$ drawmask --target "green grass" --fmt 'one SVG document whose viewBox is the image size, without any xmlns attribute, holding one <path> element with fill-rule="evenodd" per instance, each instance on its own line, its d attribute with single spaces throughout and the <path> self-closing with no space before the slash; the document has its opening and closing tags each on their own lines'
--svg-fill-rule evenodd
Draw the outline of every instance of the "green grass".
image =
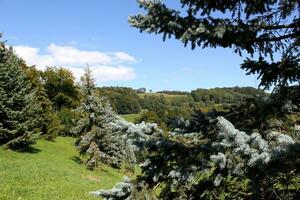
<svg viewBox="0 0 300 200">
<path fill-rule="evenodd" d="M 137 114 L 124 114 L 119 116 L 123 117 L 126 121 L 131 122 L 135 122 L 135 120 L 139 118 L 141 114 L 139 113 Z"/>
<path fill-rule="evenodd" d="M 58 137 L 55 142 L 43 141 L 45 140 L 39 141 L 34 147 L 36 152 L 28 153 L 23 153 L 0 149 L 0 200 L 59 200 L 63 199 L 65 200 L 98 199 L 89 195 L 89 191 L 94 191 L 99 189 L 110 188 L 112 187 L 124 177 L 120 170 L 114 169 L 104 165 L 99 169 L 95 171 L 90 171 L 85 168 L 85 166 L 76 162 L 78 154 L 73 145 L 75 139 Z"/>
<path fill-rule="evenodd" d="M 144 114 L 142 113 L 147 112 L 147 109 L 143 109 L 139 112 L 141 113 L 131 114 L 121 114 L 120 116 L 126 120 L 127 122 L 131 122 L 134 123 L 139 117 L 140 119 L 141 114 Z"/>
</svg>

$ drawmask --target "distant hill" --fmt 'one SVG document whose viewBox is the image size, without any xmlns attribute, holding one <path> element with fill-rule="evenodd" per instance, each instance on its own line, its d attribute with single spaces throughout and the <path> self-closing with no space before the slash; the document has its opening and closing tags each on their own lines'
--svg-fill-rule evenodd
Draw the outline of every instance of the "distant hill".
<svg viewBox="0 0 300 200">
<path fill-rule="evenodd" d="M 245 100 L 250 98 L 254 98 L 260 96 L 265 96 L 269 95 L 262 90 L 256 89 L 252 87 L 230 87 L 207 89 L 203 89 L 199 88 L 191 91 L 192 92 L 182 91 L 173 91 L 165 90 L 153 93 L 140 93 L 139 91 L 132 88 L 124 87 L 102 87 L 98 89 L 99 95 L 108 97 L 112 105 L 118 114 L 131 114 L 140 113 L 142 109 L 151 110 L 155 111 L 173 107 L 182 107 L 192 109 L 197 109 L 201 107 L 207 107 L 212 108 L 215 106 L 226 105 L 239 104 Z"/>
<path fill-rule="evenodd" d="M 235 104 L 245 100 L 246 99 L 252 98 L 260 96 L 265 96 L 269 95 L 262 90 L 261 90 L 251 87 L 224 87 L 224 88 L 202 89 L 201 88 L 194 90 L 191 91 L 191 94 L 195 102 L 202 102 L 206 104 L 222 104 L 226 103 L 227 104 Z"/>
<path fill-rule="evenodd" d="M 164 90 L 162 91 L 155 92 L 158 93 L 166 94 L 179 95 L 187 95 L 190 93 L 186 91 L 176 91 Z"/>
</svg>

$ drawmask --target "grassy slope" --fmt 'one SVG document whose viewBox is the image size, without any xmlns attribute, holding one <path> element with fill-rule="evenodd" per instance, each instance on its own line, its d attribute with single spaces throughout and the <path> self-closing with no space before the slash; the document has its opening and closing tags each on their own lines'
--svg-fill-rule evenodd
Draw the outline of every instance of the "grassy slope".
<svg viewBox="0 0 300 200">
<path fill-rule="evenodd" d="M 119 115 L 127 121 L 130 122 L 135 122 L 135 120 L 139 118 L 141 114 L 140 113 L 136 114 L 127 114 Z"/>
<path fill-rule="evenodd" d="M 82 165 L 76 163 L 77 152 L 73 145 L 75 139 L 58 137 L 55 142 L 40 141 L 34 146 L 38 152 L 34 153 L 20 153 L 9 150 L 0 149 L 0 200 L 7 200 L 23 199 L 34 200 L 44 200 L 69 199 L 97 199 L 88 194 L 89 191 L 94 191 L 103 188 L 110 188 L 123 178 L 123 174 L 118 170 L 104 166 L 100 169 L 96 171 L 89 171 Z"/>
<path fill-rule="evenodd" d="M 185 95 L 175 95 L 171 94 L 157 93 L 139 93 L 141 94 L 137 94 L 142 98 L 144 98 L 146 96 L 155 96 L 159 97 L 162 96 L 167 100 L 165 101 L 170 101 L 174 99 L 175 98 L 180 98 L 185 99 L 188 97 Z M 132 114 L 125 114 L 119 115 L 122 117 L 127 121 L 129 122 L 133 122 L 137 119 L 139 118 L 142 112 L 144 112 L 147 110 L 142 110 L 141 113 L 140 113 Z"/>
<path fill-rule="evenodd" d="M 147 112 L 147 109 L 142 109 L 140 113 L 132 114 L 121 114 L 120 116 L 126 120 L 127 122 L 131 122 L 134 123 L 135 121 L 136 120 L 140 117 L 143 112 Z"/>
</svg>

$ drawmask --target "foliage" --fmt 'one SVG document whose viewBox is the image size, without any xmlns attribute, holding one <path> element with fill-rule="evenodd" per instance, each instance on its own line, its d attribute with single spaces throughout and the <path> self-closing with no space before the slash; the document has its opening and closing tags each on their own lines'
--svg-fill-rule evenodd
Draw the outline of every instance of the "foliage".
<svg viewBox="0 0 300 200">
<path fill-rule="evenodd" d="M 163 114 L 164 112 L 157 113 L 153 111 L 148 111 L 143 113 L 138 117 L 140 118 L 137 118 L 135 122 L 144 122 L 142 121 L 146 122 L 159 124 L 158 125 L 159 127 L 163 129 L 167 129 L 167 126 L 164 120 L 165 119 L 163 115 L 158 116 L 160 115 L 158 114 Z"/>
<path fill-rule="evenodd" d="M 218 119 L 219 136 L 220 140 L 213 143 L 213 146 L 219 151 L 218 155 L 212 155 L 211 160 L 218 165 L 220 177 L 224 174 L 235 175 L 242 178 L 244 177 L 249 179 L 252 185 L 251 189 L 252 197 L 256 199 L 282 199 L 280 198 L 297 199 L 299 196 L 300 180 L 297 174 L 299 170 L 299 156 L 298 156 L 300 148 L 299 141 L 299 134 L 295 139 L 285 134 L 273 131 L 267 132 L 265 139 L 258 133 L 253 133 L 249 135 L 234 128 L 232 124 L 223 118 L 222 117 Z M 220 178 L 220 183 L 222 182 L 222 178 Z"/>
<path fill-rule="evenodd" d="M 79 96 L 78 90 L 75 84 L 75 79 L 71 71 L 68 70 L 63 68 L 51 67 L 47 67 L 46 71 L 41 72 L 41 77 L 44 84 L 44 87 L 49 98 L 53 104 L 55 110 L 58 111 L 64 107 L 69 108 L 74 108 L 77 104 L 78 106 Z"/>
<path fill-rule="evenodd" d="M 81 116 L 76 125 L 72 130 L 73 134 L 79 136 L 76 145 L 79 150 L 80 154 L 88 154 L 87 165 L 88 169 L 95 169 L 101 161 L 114 167 L 120 167 L 126 161 L 131 165 L 136 161 L 133 144 L 134 141 L 150 137 L 146 134 L 152 134 L 159 131 L 157 127 L 151 124 L 146 124 L 144 123 L 136 125 L 127 122 L 122 118 L 117 116 L 113 111 L 109 103 L 102 98 L 97 97 L 95 93 L 95 87 L 90 68 L 88 67 L 85 72 L 84 76 L 82 78 L 81 89 L 83 96 L 81 106 L 76 109 Z"/>
<path fill-rule="evenodd" d="M 249 72 L 246 74 L 256 74 L 260 75 L 258 77 L 261 81 L 260 85 L 265 87 L 267 89 L 271 89 L 269 88 L 275 84 L 275 85 L 281 87 L 286 87 L 290 85 L 290 84 L 297 83 L 300 79 L 300 73 L 299 58 L 294 58 L 290 59 L 286 58 L 280 61 L 276 62 L 269 63 L 262 57 L 260 57 L 258 61 L 254 61 L 249 59 L 249 58 L 243 63 L 241 68 L 246 70 Z"/>
<path fill-rule="evenodd" d="M 249 135 L 234 128 L 234 126 L 224 118 L 220 117 L 217 121 L 218 130 L 214 129 L 216 137 L 212 135 L 204 135 L 199 133 L 170 136 L 166 138 L 153 138 L 143 143 L 144 149 L 145 162 L 141 165 L 143 174 L 137 180 L 137 185 L 143 185 L 138 189 L 146 188 L 153 190 L 160 188 L 159 198 L 164 199 L 280 199 L 284 197 L 290 199 L 297 199 L 300 185 L 300 180 L 297 175 L 298 171 L 299 161 L 297 154 L 299 153 L 299 137 L 294 139 L 285 134 L 276 132 L 269 132 L 265 138 L 257 132 Z"/>
<path fill-rule="evenodd" d="M 215 110 L 205 113 L 200 110 L 195 110 L 192 115 L 191 119 L 189 121 L 185 127 L 184 125 L 182 132 L 184 133 L 199 132 L 204 135 L 209 135 L 213 130 L 214 132 L 215 121 L 216 117 L 220 116 L 225 115 L 225 113 L 219 112 L 216 110 Z"/>
<path fill-rule="evenodd" d="M 138 124 L 129 123 L 122 118 L 117 116 L 114 121 L 108 124 L 112 128 L 112 132 L 115 138 L 118 138 L 120 142 L 119 144 L 120 148 L 119 153 L 123 153 L 122 157 L 125 164 L 129 166 L 133 169 L 136 164 L 141 162 L 142 159 L 140 154 L 140 150 L 144 145 L 140 146 L 140 142 L 146 141 L 153 137 L 157 137 L 162 134 L 162 130 L 158 128 L 158 126 L 154 123 L 147 123 L 143 122 Z"/>
<path fill-rule="evenodd" d="M 234 47 L 236 51 L 245 50 L 252 53 L 256 50 L 266 53 L 273 53 L 271 45 L 273 45 L 276 51 L 280 49 L 284 39 L 291 39 L 296 37 L 299 32 L 299 28 L 297 10 L 298 3 L 296 0 L 288 1 L 283 1 L 279 0 L 273 1 L 266 1 L 262 0 L 253 2 L 243 1 L 228 1 L 230 2 L 216 1 L 212 2 L 203 0 L 181 0 L 180 3 L 186 10 L 185 14 L 179 11 L 169 8 L 160 1 L 152 0 L 139 0 L 139 5 L 147 11 L 147 14 L 140 14 L 129 18 L 130 25 L 139 29 L 151 33 L 162 33 L 164 38 L 173 36 L 177 39 L 180 39 L 186 46 L 189 41 L 194 49 L 196 46 L 209 47 Z M 219 10 L 220 15 L 212 15 Z M 285 19 L 291 18 L 290 21 Z"/>
<path fill-rule="evenodd" d="M 167 105 L 167 101 L 164 95 L 157 95 L 159 96 L 153 95 L 149 95 L 145 94 L 143 97 L 142 102 L 141 100 L 141 105 L 143 109 L 147 109 L 149 111 L 157 111 L 165 109 Z"/>
<path fill-rule="evenodd" d="M 161 91 L 156 92 L 158 93 L 166 94 L 177 95 L 188 95 L 189 93 L 190 92 L 180 91 L 174 91 L 165 90 Z"/>
<path fill-rule="evenodd" d="M 102 87 L 96 89 L 100 96 L 108 97 L 114 109 L 117 113 L 130 113 L 133 115 L 121 115 L 127 117 L 132 117 L 131 122 L 139 123 L 143 121 L 153 123 L 157 123 L 159 127 L 165 130 L 172 130 L 176 128 L 182 128 L 192 117 L 194 110 L 200 110 L 203 112 L 209 112 L 216 108 L 219 111 L 228 111 L 231 106 L 241 104 L 246 98 L 254 98 L 258 96 L 269 96 L 265 93 L 263 91 L 248 87 L 219 88 L 211 89 L 199 89 L 193 90 L 190 94 L 189 92 L 171 91 L 163 91 L 155 93 L 137 93 L 136 91 L 130 88 L 116 87 Z M 140 115 L 141 116 L 133 121 L 133 117 Z M 142 108 L 142 112 L 138 111 Z"/>
<path fill-rule="evenodd" d="M 41 107 L 41 111 L 37 114 L 40 120 L 39 126 L 40 136 L 41 137 L 48 140 L 52 140 L 60 134 L 63 129 L 63 125 L 61 124 L 60 120 L 57 115 L 53 110 L 52 104 L 50 100 L 49 100 L 43 87 L 41 86 L 37 88 L 37 93 L 36 91 L 37 98 L 35 99 L 36 103 L 39 103 Z"/>
<path fill-rule="evenodd" d="M 103 197 L 104 200 L 109 200 L 126 199 L 131 193 L 133 189 L 133 185 L 128 177 L 124 177 L 123 181 L 116 184 L 112 189 L 106 190 L 101 190 L 89 193 L 95 196 L 98 196 Z"/>
<path fill-rule="evenodd" d="M 104 96 L 108 98 L 111 104 L 115 111 L 119 114 L 133 114 L 138 113 L 141 111 L 140 98 L 137 94 L 139 92 L 130 88 L 120 87 L 104 87 L 100 88 L 97 88 L 97 92 L 98 91 L 100 96 Z"/>
<path fill-rule="evenodd" d="M 300 122 L 300 117 L 299 110 L 298 106 L 294 104 L 289 100 L 283 100 L 277 101 L 278 95 L 273 93 L 270 97 L 263 97 L 248 99 L 243 103 L 239 105 L 231 107 L 229 112 L 225 115 L 237 128 L 248 131 L 251 131 L 255 129 L 265 131 L 269 129 L 282 130 L 288 130 L 296 124 Z"/>
<path fill-rule="evenodd" d="M 203 113 L 207 113 L 214 114 L 216 119 L 217 114 L 222 115 L 229 111 L 231 107 L 237 107 L 249 98 L 261 98 L 269 96 L 269 95 L 260 90 L 248 87 L 235 87 L 233 88 L 225 88 L 203 89 L 198 89 L 191 91 L 191 93 L 187 95 L 174 95 L 157 93 L 156 95 L 148 94 L 143 94 L 142 102 L 142 107 L 148 110 L 148 112 L 143 112 L 137 122 L 145 121 L 148 122 L 157 123 L 162 129 L 174 131 L 176 129 L 181 129 L 181 131 L 188 131 L 192 132 L 201 130 L 196 126 L 206 126 L 201 122 L 197 122 L 196 115 Z"/>
<path fill-rule="evenodd" d="M 41 107 L 41 110 L 39 114 L 38 114 L 40 119 L 39 128 L 41 137 L 42 137 L 49 140 L 53 140 L 57 135 L 61 133 L 63 126 L 60 122 L 60 121 L 53 108 L 53 104 L 48 97 L 41 78 L 41 71 L 37 70 L 34 65 L 30 67 L 24 64 L 22 67 L 26 75 L 29 79 L 32 86 L 33 87 L 31 88 L 36 90 L 36 99 L 35 99 Z"/>
<path fill-rule="evenodd" d="M 7 48 L 2 41 L 0 44 L 0 94 L 1 98 L 0 103 L 0 144 L 12 148 L 25 148 L 29 145 L 35 143 L 35 139 L 37 138 L 38 130 L 37 130 L 40 120 L 38 116 L 42 108 L 38 99 L 37 91 L 33 90 L 32 89 L 30 82 L 22 69 L 23 61 L 15 55 L 12 48 Z"/>
<path fill-rule="evenodd" d="M 71 130 L 75 125 L 76 119 L 78 118 L 77 113 L 72 110 L 72 109 L 67 108 L 63 107 L 60 111 L 57 112 L 57 117 L 58 117 L 60 121 L 63 126 L 60 131 L 59 130 L 60 135 L 65 136 L 74 136 Z"/>
<path fill-rule="evenodd" d="M 219 153 L 216 157 L 214 154 L 211 158 L 214 162 L 221 162 L 220 167 L 224 169 L 227 166 L 231 173 L 242 174 L 246 172 L 250 168 L 257 168 L 264 169 L 265 165 L 269 164 L 269 162 L 279 159 L 284 159 L 285 156 L 290 153 L 289 151 L 296 142 L 289 136 L 278 132 L 272 131 L 267 134 L 267 140 L 263 139 L 261 135 L 255 132 L 249 135 L 236 129 L 233 125 L 224 118 L 219 116 L 218 121 L 219 135 L 220 141 L 213 143 L 213 147 L 223 152 L 228 151 L 234 156 L 239 156 L 238 165 L 234 166 L 235 161 L 231 159 L 227 159 L 223 153 Z M 228 166 L 226 163 L 230 163 Z"/>
<path fill-rule="evenodd" d="M 81 89 L 83 96 L 80 107 L 77 108 L 77 112 L 82 116 L 77 122 L 76 126 L 72 130 L 72 134 L 79 136 L 76 145 L 81 155 L 88 154 L 87 165 L 88 169 L 93 169 L 97 167 L 100 160 L 105 163 L 115 166 L 121 166 L 121 155 L 122 155 L 119 151 L 121 147 L 118 143 L 119 141 L 117 138 L 113 137 L 111 128 L 107 124 L 113 120 L 115 116 L 113 111 L 108 102 L 103 99 L 101 99 L 95 95 L 95 88 L 94 81 L 92 77 L 90 68 L 87 67 L 84 75 L 81 80 Z"/>
<path fill-rule="evenodd" d="M 146 88 L 140 88 L 135 91 L 138 93 L 146 93 Z"/>
<path fill-rule="evenodd" d="M 268 95 L 261 90 L 258 90 L 254 88 L 248 87 L 234 87 L 232 88 L 225 88 L 203 89 L 198 89 L 191 91 L 191 94 L 196 102 L 202 102 L 207 106 L 211 105 L 212 104 L 217 104 L 236 105 L 240 104 L 247 99 L 262 96 L 266 96 Z"/>
</svg>

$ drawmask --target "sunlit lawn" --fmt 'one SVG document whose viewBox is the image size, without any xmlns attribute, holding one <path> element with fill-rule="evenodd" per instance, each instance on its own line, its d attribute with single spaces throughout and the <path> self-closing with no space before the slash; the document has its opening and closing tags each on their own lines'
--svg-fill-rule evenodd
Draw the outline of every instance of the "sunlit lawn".
<svg viewBox="0 0 300 200">
<path fill-rule="evenodd" d="M 34 147 L 35 149 L 30 153 L 23 153 L 0 149 L 0 200 L 16 200 L 20 199 L 37 200 L 74 199 L 97 199 L 89 194 L 89 191 L 94 191 L 103 188 L 110 188 L 113 186 L 123 178 L 123 174 L 118 170 L 102 165 L 101 169 L 94 171 L 87 170 L 84 165 L 78 163 L 78 154 L 73 144 L 75 139 L 58 137 L 55 142 L 43 141 L 39 141 Z"/>
</svg>

